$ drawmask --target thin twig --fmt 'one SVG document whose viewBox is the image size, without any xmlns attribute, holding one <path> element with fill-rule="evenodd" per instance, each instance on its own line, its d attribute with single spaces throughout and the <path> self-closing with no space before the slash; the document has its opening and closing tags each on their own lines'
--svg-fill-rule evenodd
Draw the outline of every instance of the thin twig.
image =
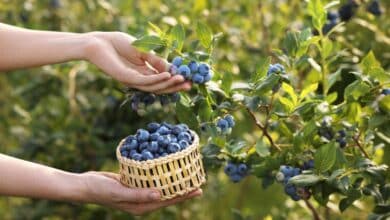
<svg viewBox="0 0 390 220">
<path fill-rule="evenodd" d="M 318 212 L 317 211 L 311 203 L 310 201 L 306 200 L 304 200 L 304 201 L 306 205 L 310 210 L 312 212 L 313 218 L 315 220 L 321 220 L 321 219 Z"/>
<path fill-rule="evenodd" d="M 371 159 L 370 158 L 368 154 L 365 150 L 361 144 L 359 140 L 360 138 L 361 133 L 360 132 L 357 136 L 353 136 L 352 139 L 353 139 L 360 150 L 364 155 L 367 159 Z"/>
<path fill-rule="evenodd" d="M 281 151 L 280 147 L 274 143 L 273 139 L 272 138 L 268 132 L 265 126 L 259 121 L 257 119 L 253 112 L 248 108 L 246 108 L 248 112 L 254 121 L 258 128 L 262 130 L 263 134 L 269 141 L 271 145 L 271 146 L 275 147 L 278 151 Z"/>
</svg>

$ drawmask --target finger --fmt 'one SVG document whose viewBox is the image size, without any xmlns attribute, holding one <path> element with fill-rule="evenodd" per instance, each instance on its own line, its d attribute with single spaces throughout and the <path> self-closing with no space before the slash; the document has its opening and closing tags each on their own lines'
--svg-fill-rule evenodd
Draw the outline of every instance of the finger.
<svg viewBox="0 0 390 220">
<path fill-rule="evenodd" d="M 160 83 L 171 78 L 171 74 L 167 72 L 157 73 L 159 74 L 147 75 L 143 75 L 137 72 L 137 74 L 134 74 L 132 77 L 131 81 L 125 82 L 131 85 L 138 86 L 144 86 Z M 131 71 L 136 72 L 133 70 L 128 70 Z"/>
<path fill-rule="evenodd" d="M 161 90 L 167 89 L 175 86 L 178 85 L 182 84 L 185 80 L 182 76 L 178 75 L 174 76 L 168 80 L 164 81 L 154 84 L 146 86 L 137 86 L 137 89 L 144 91 L 155 92 Z"/>
<path fill-rule="evenodd" d="M 186 91 L 190 90 L 192 86 L 191 82 L 185 81 L 187 82 L 180 83 L 182 84 L 174 85 L 174 86 L 161 90 L 155 92 L 158 94 L 164 94 L 177 92 L 182 91 Z"/>
<path fill-rule="evenodd" d="M 148 63 L 155 69 L 159 72 L 165 72 L 169 70 L 169 65 L 165 60 L 158 56 L 150 53 L 141 53 L 141 59 Z"/>
</svg>

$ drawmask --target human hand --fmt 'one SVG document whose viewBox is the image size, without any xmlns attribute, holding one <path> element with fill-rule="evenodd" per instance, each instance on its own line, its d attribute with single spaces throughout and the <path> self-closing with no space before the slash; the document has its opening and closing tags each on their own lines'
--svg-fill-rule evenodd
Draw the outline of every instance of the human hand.
<svg viewBox="0 0 390 220">
<path fill-rule="evenodd" d="M 183 77 L 179 75 L 173 76 L 168 72 L 169 68 L 169 64 L 163 59 L 153 54 L 141 52 L 130 44 L 136 39 L 131 36 L 120 32 L 92 32 L 86 34 L 89 43 L 86 49 L 86 59 L 93 63 L 107 74 L 130 87 L 144 91 L 153 92 L 158 94 L 165 93 L 171 93 L 183 90 L 188 90 L 191 88 L 191 84 L 185 81 Z"/>
<path fill-rule="evenodd" d="M 95 172 L 94 171 L 81 174 L 86 188 L 85 192 L 86 202 L 90 202 L 111 207 L 117 209 L 136 215 L 141 215 L 154 210 L 181 202 L 194 197 L 202 195 L 202 190 L 200 189 L 194 191 L 187 195 L 169 200 L 160 201 L 160 193 L 158 190 L 148 189 L 128 188 L 120 183 L 118 174 L 106 172 Z"/>
</svg>

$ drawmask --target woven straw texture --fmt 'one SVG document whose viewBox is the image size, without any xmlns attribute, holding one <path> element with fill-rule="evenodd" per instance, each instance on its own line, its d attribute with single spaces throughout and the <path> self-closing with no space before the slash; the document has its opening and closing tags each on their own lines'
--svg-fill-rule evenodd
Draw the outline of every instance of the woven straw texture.
<svg viewBox="0 0 390 220">
<path fill-rule="evenodd" d="M 206 181 L 205 174 L 202 162 L 202 157 L 199 151 L 199 138 L 193 131 L 194 137 L 193 144 L 182 151 L 163 157 L 152 160 L 142 161 L 137 161 L 121 156 L 120 151 L 121 146 L 125 140 L 123 139 L 117 148 L 116 152 L 117 158 L 120 164 L 120 181 L 125 185 L 129 187 L 142 188 L 154 188 L 160 190 L 162 194 L 162 200 L 172 199 L 173 197 L 184 195 L 200 187 Z"/>
</svg>

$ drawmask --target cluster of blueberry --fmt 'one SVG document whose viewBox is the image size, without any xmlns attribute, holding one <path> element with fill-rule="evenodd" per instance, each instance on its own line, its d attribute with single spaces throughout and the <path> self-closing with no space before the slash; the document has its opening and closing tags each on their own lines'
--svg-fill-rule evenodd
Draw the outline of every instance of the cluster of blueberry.
<svg viewBox="0 0 390 220">
<path fill-rule="evenodd" d="M 142 104 L 146 107 L 153 104 L 157 101 L 159 101 L 161 105 L 161 106 L 165 106 L 171 103 L 175 103 L 179 101 L 180 99 L 180 95 L 179 93 L 175 93 L 162 95 L 156 95 L 152 93 L 144 92 L 140 91 L 136 91 L 131 95 L 130 100 L 130 105 L 132 109 L 132 110 L 137 111 Z"/>
<path fill-rule="evenodd" d="M 244 163 L 234 163 L 230 161 L 231 162 L 228 162 L 224 169 L 225 174 L 227 174 L 232 182 L 236 183 L 242 180 L 248 173 L 248 166 Z"/>
<path fill-rule="evenodd" d="M 225 134 L 231 133 L 232 128 L 235 126 L 235 121 L 232 115 L 228 114 L 223 117 L 224 118 L 219 118 L 216 123 L 217 129 L 220 129 L 221 132 Z"/>
<path fill-rule="evenodd" d="M 166 156 L 169 154 L 175 153 L 187 148 L 193 143 L 194 137 L 187 125 L 183 124 L 174 125 L 164 122 L 160 124 L 154 122 L 147 124 L 147 129 L 138 129 L 135 135 L 131 135 L 126 138 L 120 149 L 121 156 L 138 161 L 152 160 L 153 159 Z"/>
<path fill-rule="evenodd" d="M 336 140 L 339 144 L 341 148 L 342 148 L 346 147 L 347 143 L 346 135 L 347 136 L 345 129 L 344 131 L 344 129 L 337 131 L 336 136 L 331 126 L 331 119 L 330 117 L 326 117 L 322 120 L 320 128 L 318 130 L 318 135 L 330 141 L 334 138 L 336 138 Z"/>
<path fill-rule="evenodd" d="M 285 70 L 284 66 L 279 63 L 275 63 L 277 64 L 271 64 L 270 63 L 269 68 L 267 72 L 267 76 L 271 75 L 272 74 L 285 74 Z"/>
<path fill-rule="evenodd" d="M 289 183 L 289 180 L 293 177 L 298 175 L 301 174 L 302 170 L 309 170 L 314 168 L 314 160 L 310 160 L 305 162 L 302 168 L 295 167 L 282 165 L 279 170 L 279 171 L 276 176 L 276 180 L 284 184 L 284 189 L 285 193 L 291 197 L 294 201 L 297 201 L 301 199 L 306 199 L 310 198 L 310 191 L 306 188 L 301 187 L 297 187 L 292 184 Z"/>
<path fill-rule="evenodd" d="M 195 61 L 191 61 L 186 65 L 184 62 L 183 58 L 178 56 L 173 59 L 172 62 L 173 65 L 170 68 L 170 72 L 174 75 L 178 74 L 183 76 L 185 79 L 190 80 L 194 83 L 199 84 L 203 84 L 211 80 L 213 73 L 209 66 L 210 65 L 208 65 L 204 63 L 198 63 Z"/>
<path fill-rule="evenodd" d="M 358 3 L 354 0 L 350 0 L 347 2 L 339 8 L 337 13 L 335 12 L 328 12 L 327 15 L 327 21 L 325 25 L 323 26 L 322 31 L 325 35 L 326 34 L 334 27 L 338 24 L 340 20 L 346 22 L 350 20 L 355 14 L 358 7 L 359 7 Z M 367 7 L 367 11 L 376 16 L 380 16 L 382 13 L 382 11 L 378 0 L 374 0 L 369 3 Z M 318 32 L 315 33 L 318 34 Z"/>
</svg>

